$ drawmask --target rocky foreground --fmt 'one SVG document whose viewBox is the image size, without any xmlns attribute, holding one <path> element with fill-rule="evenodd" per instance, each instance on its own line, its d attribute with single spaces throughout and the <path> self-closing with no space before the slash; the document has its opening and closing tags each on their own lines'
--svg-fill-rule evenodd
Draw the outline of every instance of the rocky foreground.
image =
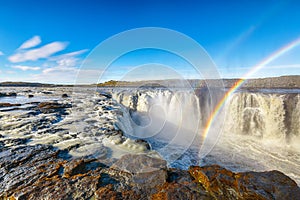
<svg viewBox="0 0 300 200">
<path fill-rule="evenodd" d="M 26 146 L 14 148 L 6 148 L 1 141 L 0 166 L 0 199 L 299 199 L 300 195 L 300 189 L 294 181 L 279 171 L 235 173 L 216 165 L 202 167 L 196 166 L 192 166 L 187 170 L 167 168 L 165 161 L 157 158 L 152 158 L 142 154 L 138 155 L 125 155 L 110 167 L 107 166 L 96 159 L 70 159 L 66 151 L 62 151 L 49 146 L 44 145 Z M 17 139 L 11 143 L 20 143 Z"/>
</svg>

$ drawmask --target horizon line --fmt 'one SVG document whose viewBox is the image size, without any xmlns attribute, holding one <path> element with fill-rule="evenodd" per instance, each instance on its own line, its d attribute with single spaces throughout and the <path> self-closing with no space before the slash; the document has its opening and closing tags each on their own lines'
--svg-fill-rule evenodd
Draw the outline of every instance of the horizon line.
<svg viewBox="0 0 300 200">
<path fill-rule="evenodd" d="M 0 84 L 7 83 L 16 83 L 23 84 L 21 83 L 28 84 L 36 84 L 53 85 L 90 85 L 101 84 L 109 82 L 109 81 L 124 82 L 132 83 L 136 82 L 140 82 L 161 81 L 169 81 L 182 80 L 180 79 L 158 79 L 140 80 L 131 80 L 133 81 L 127 80 L 116 80 L 112 79 L 104 82 L 94 83 L 83 83 L 79 84 L 73 83 L 55 83 L 39 82 L 21 81 L 6 81 L 0 82 Z M 290 77 L 300 77 L 300 75 L 296 75 L 296 74 L 294 75 L 290 75 L 274 76 L 264 77 L 250 78 L 246 80 L 249 80 L 262 79 L 271 78 Z M 241 79 L 237 77 L 231 77 L 233 78 L 228 78 L 210 79 L 192 79 L 194 78 L 188 79 L 183 79 L 188 81 L 190 80 L 194 80 L 192 81 L 199 80 L 230 80 Z"/>
</svg>

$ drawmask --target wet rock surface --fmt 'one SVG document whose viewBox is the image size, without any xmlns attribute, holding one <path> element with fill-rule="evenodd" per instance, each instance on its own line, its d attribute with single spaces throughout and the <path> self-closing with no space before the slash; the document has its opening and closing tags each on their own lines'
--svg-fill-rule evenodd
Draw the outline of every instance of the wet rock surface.
<svg viewBox="0 0 300 200">
<path fill-rule="evenodd" d="M 7 103 L 0 103 L 0 108 L 7 107 L 20 106 L 21 106 L 21 104 L 17 104 Z"/>
<path fill-rule="evenodd" d="M 0 97 L 16 97 L 17 95 L 17 93 L 13 92 L 0 92 Z"/>
<path fill-rule="evenodd" d="M 43 103 L 39 103 L 37 107 L 40 111 L 44 113 L 59 112 L 64 112 L 66 108 L 70 108 L 71 106 L 71 104 L 65 104 L 54 102 L 41 102 Z"/>
<path fill-rule="evenodd" d="M 98 159 L 66 159 L 68 152 L 59 150 L 51 146 L 43 145 L 36 145 L 34 146 L 25 146 L 14 148 L 1 148 L 0 157 L 0 199 L 297 199 L 300 195 L 300 190 L 295 182 L 280 172 L 276 171 L 266 172 L 257 172 L 235 173 L 216 165 L 203 167 L 194 166 L 187 170 L 174 169 L 166 167 L 166 161 L 144 155 L 125 155 L 110 167 L 104 164 Z"/>
<path fill-rule="evenodd" d="M 67 94 L 62 94 L 62 98 L 68 98 L 70 96 Z"/>
<path fill-rule="evenodd" d="M 189 172 L 191 176 L 195 179 L 195 181 L 200 183 L 211 196 L 217 199 L 299 199 L 300 195 L 300 190 L 295 181 L 286 176 L 282 173 L 276 170 L 267 172 L 254 172 L 234 173 L 228 170 L 217 165 L 202 167 L 196 166 L 194 167 L 190 167 Z"/>
</svg>

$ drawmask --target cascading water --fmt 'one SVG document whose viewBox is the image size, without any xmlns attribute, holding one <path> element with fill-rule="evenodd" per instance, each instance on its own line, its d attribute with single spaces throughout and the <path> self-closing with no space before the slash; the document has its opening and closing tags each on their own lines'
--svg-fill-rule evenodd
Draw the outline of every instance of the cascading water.
<svg viewBox="0 0 300 200">
<path fill-rule="evenodd" d="M 199 135 L 199 127 L 202 125 L 199 98 L 190 91 L 177 91 L 163 90 L 155 91 L 145 90 L 143 91 L 131 91 L 115 93 L 113 95 L 115 99 L 129 109 L 131 120 L 131 125 L 133 129 L 133 132 L 125 134 L 135 137 L 145 139 L 152 145 L 153 149 L 160 153 L 170 164 L 180 158 L 192 145 L 192 144 Z M 192 163 L 190 161 L 185 164 L 195 164 L 196 160 Z M 198 156 L 196 152 L 194 156 Z"/>
<path fill-rule="evenodd" d="M 284 140 L 286 135 L 286 128 L 284 123 L 285 115 L 284 100 L 281 96 L 260 94 L 255 93 L 251 94 L 247 93 L 238 93 L 233 95 L 227 108 L 228 112 L 228 118 L 226 125 L 228 125 L 227 131 L 232 131 L 236 133 L 251 135 L 257 136 L 265 138 L 274 138 Z"/>
<path fill-rule="evenodd" d="M 299 136 L 300 129 L 299 126 L 300 94 L 273 94 L 251 93 L 235 93 L 228 102 L 226 107 L 227 111 L 227 117 L 225 125 L 225 132 L 232 132 L 235 134 L 240 134 L 257 136 L 266 140 L 272 139 L 277 140 L 285 144 L 289 143 L 291 138 Z"/>
<path fill-rule="evenodd" d="M 129 109 L 131 118 L 132 136 L 135 137 L 143 138 L 150 142 L 154 150 L 158 151 L 173 166 L 185 168 L 192 164 L 214 164 L 219 164 L 232 170 L 237 171 L 245 171 L 250 170 L 259 171 L 277 169 L 289 175 L 299 183 L 300 181 L 300 150 L 298 146 L 300 139 L 300 93 L 275 93 L 245 92 L 237 92 L 231 95 L 224 107 L 226 114 L 225 119 L 217 119 L 221 126 L 211 127 L 212 131 L 222 130 L 221 135 L 214 147 L 205 157 L 199 158 L 199 150 L 202 142 L 201 134 L 211 111 L 218 101 L 210 98 L 209 91 L 193 92 L 161 90 L 138 90 L 140 91 L 114 92 L 113 97 L 119 102 Z"/>
</svg>

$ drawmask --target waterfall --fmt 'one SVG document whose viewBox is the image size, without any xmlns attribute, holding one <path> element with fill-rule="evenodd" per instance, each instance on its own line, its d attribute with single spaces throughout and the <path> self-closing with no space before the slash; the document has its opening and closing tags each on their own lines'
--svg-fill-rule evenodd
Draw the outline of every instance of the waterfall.
<svg viewBox="0 0 300 200">
<path fill-rule="evenodd" d="M 163 89 L 162 90 L 124 91 L 117 92 L 113 94 L 113 98 L 127 108 L 131 118 L 131 124 L 133 131 L 130 135 L 133 137 L 145 139 L 151 143 L 152 147 L 170 162 L 177 160 L 189 147 L 191 147 L 196 138 L 200 136 L 199 129 L 203 124 L 201 116 L 201 110 L 199 102 L 199 97 L 192 91 L 174 91 Z"/>
<path fill-rule="evenodd" d="M 124 106 L 131 120 L 125 120 L 127 127 L 132 127 L 131 132 L 127 133 L 133 137 L 142 138 L 150 142 L 153 148 L 174 167 L 185 168 L 191 165 L 219 164 L 234 171 L 243 171 L 250 170 L 259 171 L 276 169 L 284 172 L 300 183 L 300 172 L 299 168 L 300 156 L 299 144 L 300 140 L 300 93 L 270 93 L 240 91 L 232 94 L 215 120 L 206 139 L 201 136 L 210 114 L 224 93 L 217 90 L 209 91 L 204 89 L 193 91 L 145 90 L 136 90 L 114 91 L 113 98 Z M 207 152 L 201 154 L 202 146 L 207 146 Z M 215 139 L 215 143 L 209 144 L 210 138 Z M 210 95 L 214 92 L 220 95 Z M 212 96 L 217 97 L 213 100 Z"/>
<path fill-rule="evenodd" d="M 191 92 L 186 92 L 180 91 L 174 92 L 167 90 L 161 90 L 157 91 L 148 91 L 124 92 L 116 93 L 113 95 L 115 99 L 129 109 L 131 114 L 132 124 L 134 131 L 131 135 L 142 138 L 157 137 L 163 140 L 173 140 L 179 143 L 189 143 L 193 140 L 195 132 L 197 133 L 199 125 L 201 125 L 200 114 L 201 114 L 198 97 Z"/>
<path fill-rule="evenodd" d="M 237 93 L 233 94 L 226 104 L 227 116 L 225 124 L 225 131 L 236 134 L 257 136 L 266 140 L 271 139 L 275 139 L 285 143 L 290 141 L 291 137 L 299 136 L 300 129 L 299 127 L 300 119 L 299 111 L 300 107 L 299 94 L 274 94 L 252 93 L 243 92 L 245 93 Z"/>
<path fill-rule="evenodd" d="M 150 134 L 151 136 L 159 134 L 157 131 L 170 132 L 179 132 L 184 135 L 183 131 L 200 131 L 204 126 L 213 108 L 219 99 L 213 101 L 209 96 L 208 92 L 192 92 L 161 90 L 147 90 L 143 91 L 123 91 L 114 93 L 114 98 L 130 110 L 134 130 L 137 137 L 146 137 Z M 258 138 L 269 139 L 277 139 L 282 141 L 289 142 L 292 137 L 300 135 L 300 125 L 299 121 L 300 113 L 300 94 L 271 94 L 244 92 L 238 92 L 233 94 L 227 101 L 225 107 L 227 112 L 225 119 L 220 119 L 220 121 L 224 120 L 224 131 L 239 135 L 250 135 Z M 163 127 L 170 125 L 176 126 L 172 128 Z"/>
<path fill-rule="evenodd" d="M 118 102 L 127 107 L 130 113 L 133 130 L 131 134 L 134 136 L 144 138 L 155 136 L 168 140 L 175 138 L 179 141 L 189 140 L 193 137 L 195 133 L 200 133 L 204 127 L 209 116 L 219 99 L 211 99 L 209 93 L 213 91 L 180 91 L 158 90 L 152 90 L 134 91 L 126 90 L 128 91 L 115 92 L 113 96 Z M 271 139 L 275 139 L 286 142 L 290 142 L 291 138 L 299 136 L 300 126 L 299 118 L 300 116 L 300 94 L 272 94 L 244 92 L 238 92 L 233 94 L 227 101 L 224 109 L 226 110 L 226 119 L 220 119 L 224 126 L 224 134 L 229 133 L 239 135 L 248 135 L 266 140 Z"/>
</svg>

